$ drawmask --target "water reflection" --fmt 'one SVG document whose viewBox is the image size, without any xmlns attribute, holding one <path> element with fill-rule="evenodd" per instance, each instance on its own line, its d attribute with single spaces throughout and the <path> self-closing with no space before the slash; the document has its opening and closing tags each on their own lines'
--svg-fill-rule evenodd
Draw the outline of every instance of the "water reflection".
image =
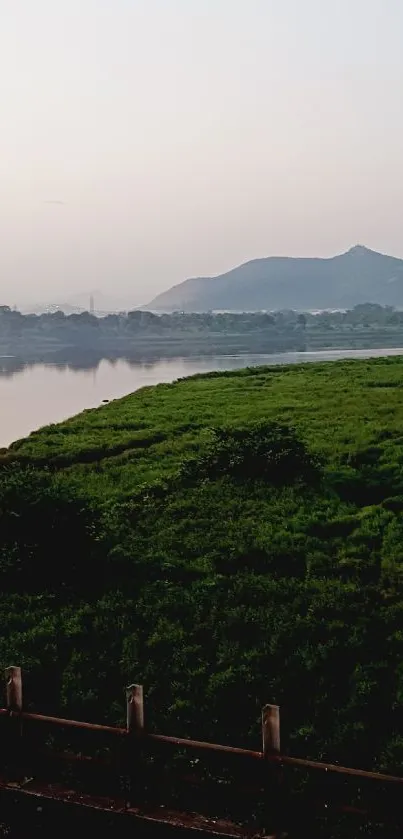
<svg viewBox="0 0 403 839">
<path fill-rule="evenodd" d="M 162 364 L 177 366 L 178 361 L 192 368 L 205 358 L 204 356 L 198 356 L 186 358 L 169 357 L 165 358 L 160 353 L 151 358 L 149 353 L 144 355 L 107 357 L 90 353 L 70 354 L 66 357 L 60 354 L 54 354 L 50 357 L 38 358 L 28 361 L 15 356 L 0 356 L 0 377 L 12 377 L 18 374 L 43 366 L 50 370 L 55 370 L 61 373 L 68 372 L 81 372 L 93 373 L 97 371 L 102 364 L 107 364 L 111 369 L 116 368 L 123 363 L 134 370 L 141 369 L 150 371 Z M 234 359 L 235 367 L 240 365 L 235 360 L 239 358 L 246 358 L 250 356 L 220 356 L 218 362 L 218 366 L 225 368 L 227 364 L 223 361 L 222 366 L 219 360 Z M 217 359 L 213 356 L 206 356 L 207 367 L 214 369 L 217 367 Z"/>
<path fill-rule="evenodd" d="M 250 365 L 287 362 L 288 356 L 298 357 L 303 354 L 283 354 L 261 355 L 244 354 L 228 356 L 213 356 L 165 357 L 157 353 L 153 359 L 148 352 L 146 355 L 108 357 L 85 353 L 66 357 L 59 355 L 27 361 L 17 357 L 7 356 L 0 357 L 0 377 L 11 377 L 42 367 L 62 373 L 70 372 L 94 374 L 105 364 L 111 369 L 118 369 L 123 365 L 135 372 L 140 371 L 151 372 L 163 366 L 169 367 L 173 370 L 180 366 L 184 368 L 182 375 L 190 375 L 194 372 L 199 372 L 217 370 L 234 369 Z"/>
<path fill-rule="evenodd" d="M 85 371 L 89 372 L 96 371 L 104 357 L 100 356 L 95 356 L 91 354 L 78 354 L 72 357 L 70 354 L 67 358 L 54 355 L 43 358 L 36 358 L 33 360 L 27 361 L 21 358 L 12 356 L 0 356 L 0 376 L 10 377 L 44 364 L 50 369 L 55 369 L 61 372 L 68 371 Z M 119 359 L 105 359 L 112 365 L 116 364 Z"/>
<path fill-rule="evenodd" d="M 36 357 L 28 361 L 18 356 L 0 356 L 0 378 L 12 378 L 18 374 L 25 373 L 40 367 L 64 373 L 68 372 L 93 373 L 106 364 L 111 369 L 118 369 L 122 364 L 134 371 L 154 371 L 162 365 L 177 368 L 178 364 L 191 372 L 184 372 L 184 375 L 190 375 L 194 372 L 233 369 L 247 366 L 288 364 L 312 361 L 333 360 L 344 358 L 364 358 L 403 354 L 403 348 L 343 349 L 324 350 L 311 352 L 307 351 L 263 354 L 241 353 L 234 355 L 197 355 L 186 357 L 163 356 L 158 350 L 153 353 L 148 347 L 146 352 L 133 355 L 106 355 L 90 351 L 70 350 L 62 351 L 41 357 Z"/>
</svg>

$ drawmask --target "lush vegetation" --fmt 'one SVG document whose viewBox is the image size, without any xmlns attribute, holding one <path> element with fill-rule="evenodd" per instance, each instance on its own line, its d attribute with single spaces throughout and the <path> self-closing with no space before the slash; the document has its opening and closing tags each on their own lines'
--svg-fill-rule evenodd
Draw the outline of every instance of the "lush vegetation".
<svg viewBox="0 0 403 839">
<path fill-rule="evenodd" d="M 388 306 L 366 303 L 347 311 L 300 313 L 293 311 L 229 313 L 191 313 L 155 314 L 149 311 L 135 311 L 98 317 L 87 312 L 66 315 L 61 311 L 24 315 L 5 306 L 0 306 L 0 354 L 10 354 L 34 360 L 55 352 L 65 351 L 75 356 L 81 351 L 114 355 L 125 354 L 150 358 L 164 356 L 247 352 L 305 351 L 335 347 L 350 348 L 400 346 L 403 342 L 403 312 Z"/>
<path fill-rule="evenodd" d="M 1 454 L 0 486 L 1 664 L 22 663 L 27 671 L 27 697 L 41 706 L 92 718 L 118 720 L 124 715 L 123 684 L 132 680 L 144 682 L 150 727 L 239 744 L 259 744 L 259 706 L 270 700 L 283 707 L 283 740 L 293 752 L 400 771 L 403 757 L 403 359 L 396 358 L 246 370 L 198 377 L 142 390 L 126 398 L 35 433 Z"/>
</svg>

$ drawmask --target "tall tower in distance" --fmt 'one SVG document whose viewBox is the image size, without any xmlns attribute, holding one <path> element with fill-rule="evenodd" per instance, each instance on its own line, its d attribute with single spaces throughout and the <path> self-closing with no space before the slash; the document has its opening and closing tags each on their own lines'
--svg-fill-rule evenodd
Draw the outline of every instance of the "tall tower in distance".
<svg viewBox="0 0 403 839">
<path fill-rule="evenodd" d="M 94 312 L 94 297 L 91 293 L 90 298 L 90 310 L 89 310 L 92 315 Z"/>
</svg>

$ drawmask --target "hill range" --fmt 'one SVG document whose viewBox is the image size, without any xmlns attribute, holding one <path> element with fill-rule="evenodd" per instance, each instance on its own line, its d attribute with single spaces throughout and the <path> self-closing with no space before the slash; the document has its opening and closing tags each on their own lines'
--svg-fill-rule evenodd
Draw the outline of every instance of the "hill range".
<svg viewBox="0 0 403 839">
<path fill-rule="evenodd" d="M 197 312 L 222 310 L 247 311 L 291 309 L 304 311 L 318 309 L 347 309 L 361 303 L 369 302 L 403 308 L 403 260 L 376 252 L 358 244 L 346 252 L 331 258 L 303 258 L 271 257 L 252 260 L 216 277 L 192 278 L 170 288 L 153 299 L 146 308 L 156 311 L 170 312 L 174 311 Z"/>
</svg>

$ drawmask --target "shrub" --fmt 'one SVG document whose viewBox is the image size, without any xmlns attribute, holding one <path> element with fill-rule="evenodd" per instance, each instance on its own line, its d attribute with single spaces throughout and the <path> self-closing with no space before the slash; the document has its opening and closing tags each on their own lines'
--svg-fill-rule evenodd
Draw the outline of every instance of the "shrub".
<svg viewBox="0 0 403 839">
<path fill-rule="evenodd" d="M 202 479 L 213 480 L 228 476 L 238 481 L 261 481 L 277 485 L 292 483 L 297 481 L 310 482 L 316 481 L 320 473 L 320 463 L 318 458 L 310 453 L 305 444 L 297 435 L 293 428 L 276 422 L 259 421 L 242 428 L 217 428 L 212 430 L 211 440 L 206 449 L 199 457 L 187 460 L 182 466 L 180 474 L 183 479 L 198 480 Z"/>
</svg>

